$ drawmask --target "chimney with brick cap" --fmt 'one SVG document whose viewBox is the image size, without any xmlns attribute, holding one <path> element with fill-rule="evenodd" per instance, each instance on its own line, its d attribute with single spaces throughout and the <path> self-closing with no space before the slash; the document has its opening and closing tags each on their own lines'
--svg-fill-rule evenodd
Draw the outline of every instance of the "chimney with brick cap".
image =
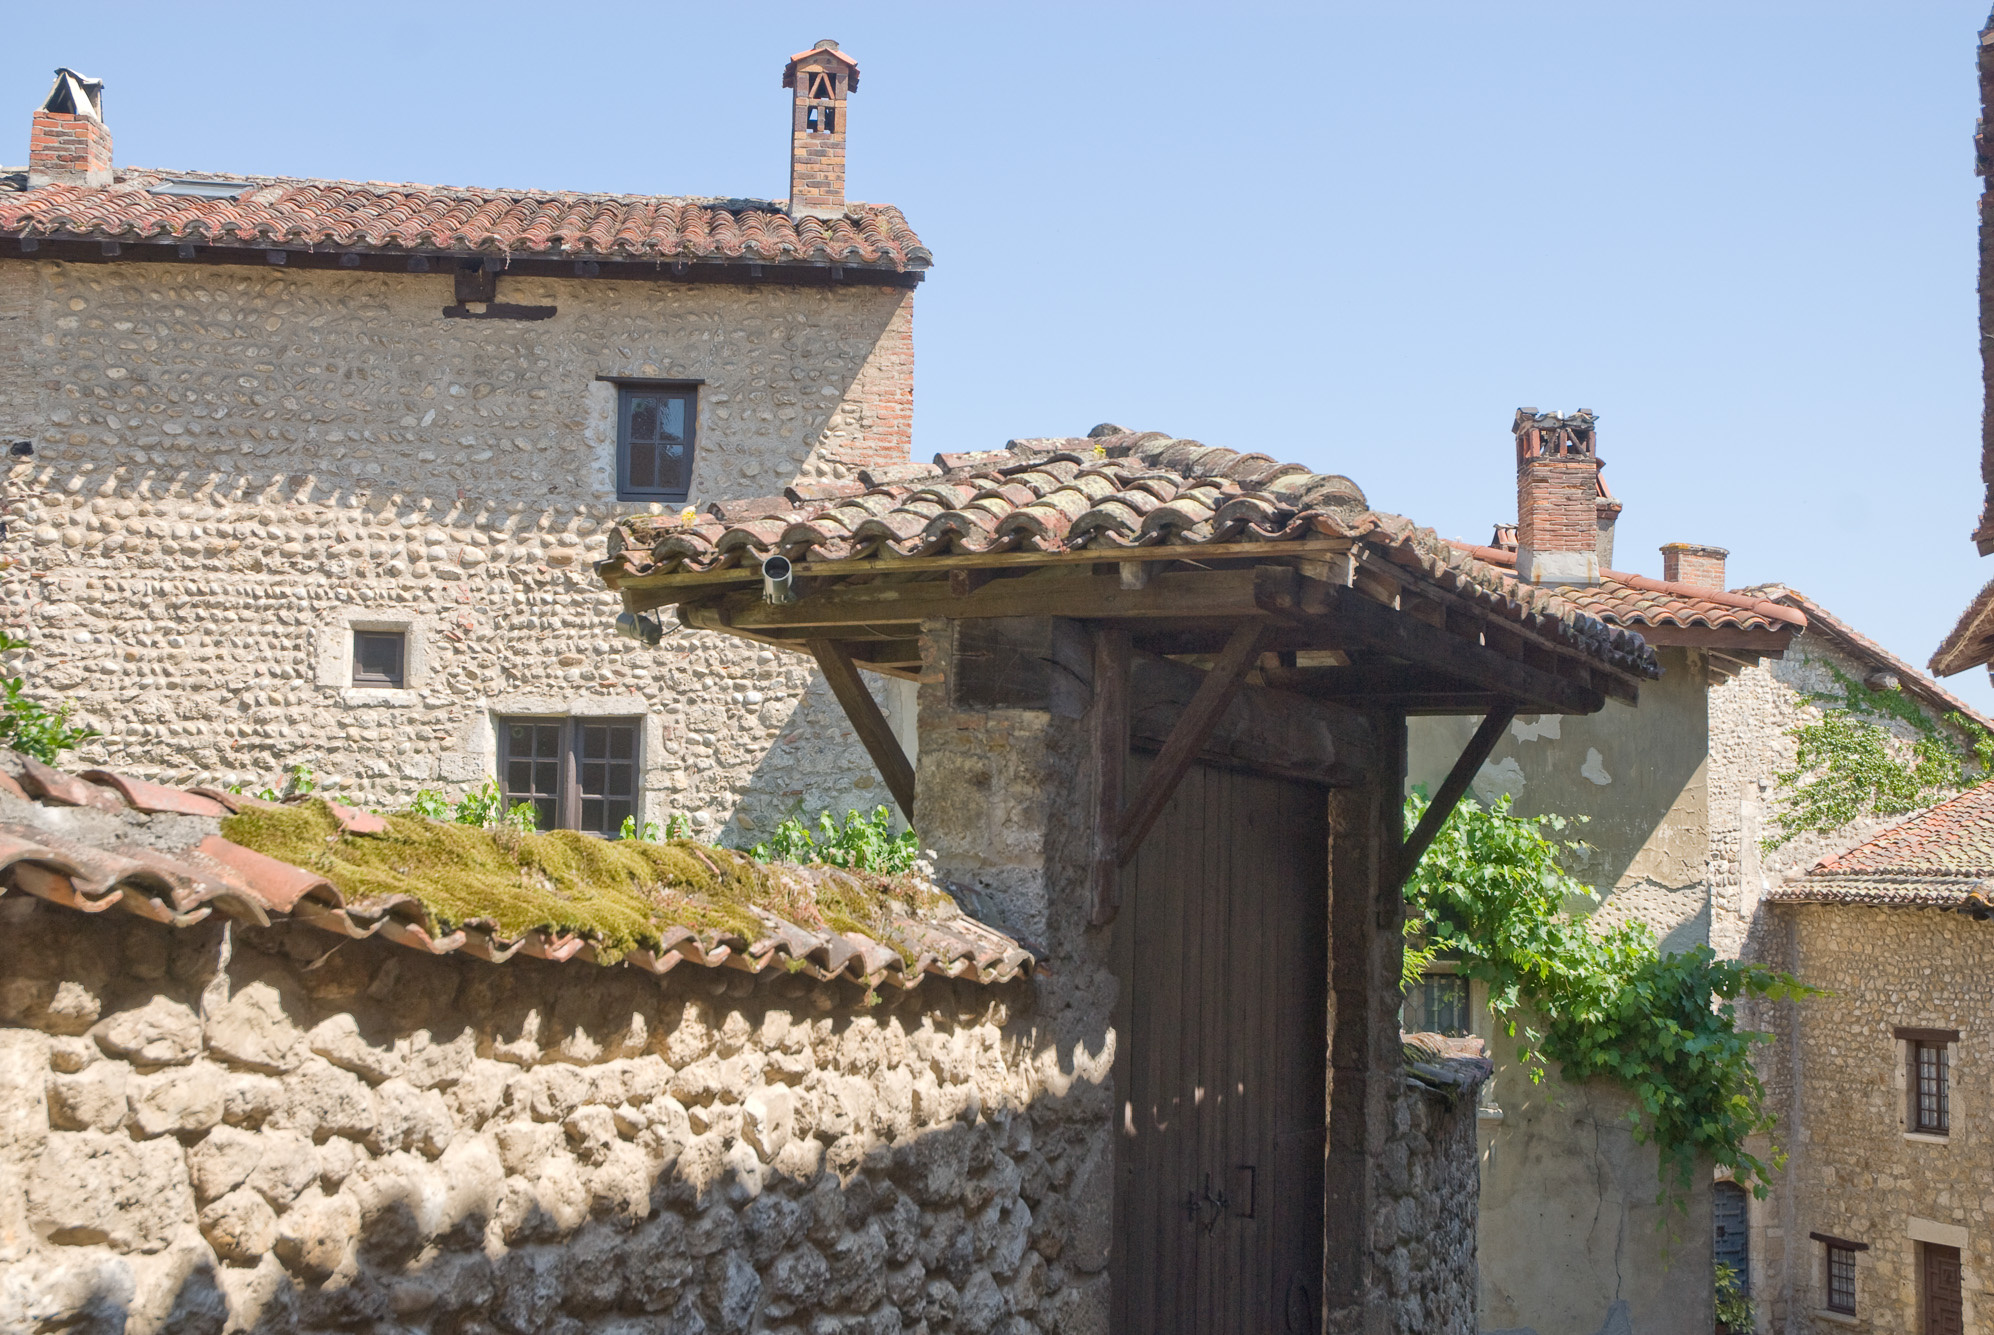
<svg viewBox="0 0 1994 1335">
<path fill-rule="evenodd" d="M 1663 545 L 1660 550 L 1663 558 L 1663 580 L 1723 592 L 1726 588 L 1726 561 L 1729 550 L 1714 546 L 1678 542 Z"/>
<path fill-rule="evenodd" d="M 792 217 L 836 218 L 846 213 L 845 175 L 847 95 L 856 89 L 860 74 L 856 62 L 839 50 L 835 40 L 825 39 L 791 58 L 783 73 L 783 86 L 794 90 L 789 208 Z"/>
<path fill-rule="evenodd" d="M 1521 407 L 1513 421 L 1517 460 L 1517 569 L 1520 579 L 1537 584 L 1596 584 L 1600 581 L 1602 532 L 1610 543 L 1611 525 L 1619 506 L 1607 498 L 1612 510 L 1602 510 L 1596 444 L 1595 415 L 1585 408 L 1564 416 Z"/>
<path fill-rule="evenodd" d="M 28 189 L 54 185 L 108 186 L 112 181 L 112 138 L 102 119 L 102 81 L 85 78 L 64 67 L 55 71 L 55 82 L 42 107 L 33 116 L 29 158 Z"/>
</svg>

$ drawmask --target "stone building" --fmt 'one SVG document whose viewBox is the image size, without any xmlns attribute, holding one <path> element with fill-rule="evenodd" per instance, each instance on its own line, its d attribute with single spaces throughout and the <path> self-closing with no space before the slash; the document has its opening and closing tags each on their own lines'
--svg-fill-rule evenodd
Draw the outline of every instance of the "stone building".
<svg viewBox="0 0 1994 1335">
<path fill-rule="evenodd" d="M 896 208 L 845 199 L 845 146 L 858 65 L 824 41 L 789 60 L 792 200 L 695 198 L 381 184 L 143 169 L 116 164 L 101 83 L 64 71 L 34 120 L 27 167 L 0 173 L 0 439 L 10 451 L 7 622 L 34 644 L 21 663 L 39 692 L 70 699 L 103 735 L 86 756 L 171 782 L 268 783 L 304 763 L 324 789 L 385 806 L 432 787 L 455 794 L 490 777 L 567 828 L 686 813 L 703 834 L 766 829 L 786 811 L 870 807 L 886 799 L 811 673 L 734 641 L 685 632 L 653 651 L 609 635 L 614 606 L 587 571 L 619 516 L 690 508 L 743 489 L 825 494 L 905 465 L 912 436 L 912 297 L 932 258 Z M 880 682 L 891 712 L 908 714 L 912 696 Z"/>
<path fill-rule="evenodd" d="M 1987 1016 L 1994 1014 L 1987 878 L 1994 867 L 1994 785 L 1981 784 L 1787 880 L 1766 895 L 1769 913 L 1759 955 L 1823 989 L 1825 995 L 1772 1016 L 1778 1046 L 1764 1073 L 1780 1113 L 1791 1159 L 1763 1213 L 1783 1245 L 1772 1247 L 1761 1291 L 1764 1330 L 1964 1332 L 1983 1329 L 1994 1312 L 1994 1240 L 1984 1186 L 1994 1175 L 1994 1143 L 1984 1111 L 1994 1104 L 1994 1064 L 1988 1060 Z"/>
<path fill-rule="evenodd" d="M 1726 958 L 1755 954 L 1766 895 L 1787 875 L 1872 833 L 1886 821 L 1868 818 L 1826 834 L 1801 831 L 1768 851 L 1785 799 L 1776 777 L 1794 764 L 1795 729 L 1834 710 L 1862 710 L 1871 689 L 1886 692 L 1898 711 L 1859 715 L 1885 728 L 1902 751 L 1936 738 L 1970 755 L 1969 724 L 1994 724 L 1804 595 L 1782 584 L 1727 591 L 1723 548 L 1674 542 L 1661 549 L 1661 579 L 1615 569 L 1613 532 L 1624 503 L 1604 487 L 1592 413 L 1560 417 L 1524 409 L 1515 421 L 1519 526 L 1499 525 L 1489 546 L 1462 546 L 1483 561 L 1520 570 L 1607 623 L 1637 631 L 1659 653 L 1664 676 L 1643 690 L 1638 710 L 1616 700 L 1589 717 L 1518 717 L 1477 775 L 1472 790 L 1486 804 L 1508 794 L 1517 813 L 1583 816 L 1588 860 L 1576 873 L 1602 896 L 1602 921 L 1635 918 L 1652 926 L 1666 951 L 1707 945 Z M 1759 1293 L 1786 1242 L 1779 1221 L 1723 1183 L 1698 1188 L 1688 1221 L 1663 1226 L 1654 1147 L 1636 1144 L 1626 1121 L 1632 1101 L 1608 1082 L 1534 1084 L 1487 1010 L 1484 996 L 1444 966 L 1412 999 L 1408 1024 L 1477 1033 L 1488 1039 L 1498 1067 L 1482 1107 L 1481 1311 L 1486 1329 L 1532 1328 L 1540 1335 L 1592 1335 L 1617 1302 L 1643 1335 L 1704 1335 L 1711 1325 L 1709 1260 L 1714 1249 L 1739 1266 Z M 1470 718 L 1414 719 L 1408 773 L 1433 788 L 1476 723 Z"/>
<path fill-rule="evenodd" d="M 1452 1334 L 1476 1330 L 1470 1150 L 1478 1072 L 1447 1101 L 1403 1074 L 1397 1008 L 1404 878 L 1496 740 L 1484 729 L 1450 756 L 1430 814 L 1402 833 L 1407 713 L 1438 710 L 1585 716 L 1654 687 L 1655 651 L 1549 591 L 1367 505 L 1354 483 L 1266 457 L 1102 425 L 1088 437 L 1013 441 L 1006 450 L 942 457 L 919 474 L 837 502 L 722 501 L 710 517 L 625 520 L 602 572 L 638 621 L 659 615 L 809 655 L 824 666 L 882 774 L 938 851 L 937 872 L 980 918 L 1046 948 L 1041 1014 L 1057 1003 L 1067 1035 L 1113 1035 L 1112 1199 L 1097 1203 L 1112 1232 L 1108 1329 L 1151 1332 L 1306 1330 Z M 903 661 L 918 656 L 920 755 L 910 764 L 843 660 Z"/>
</svg>

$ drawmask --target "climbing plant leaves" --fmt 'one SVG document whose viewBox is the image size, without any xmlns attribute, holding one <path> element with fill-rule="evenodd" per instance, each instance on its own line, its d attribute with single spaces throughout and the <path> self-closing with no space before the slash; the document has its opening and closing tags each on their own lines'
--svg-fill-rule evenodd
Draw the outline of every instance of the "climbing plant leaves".
<svg viewBox="0 0 1994 1335">
<path fill-rule="evenodd" d="M 1453 956 L 1460 971 L 1487 984 L 1491 1005 L 1512 1036 L 1527 1013 L 1543 1028 L 1524 1027 L 1520 1055 L 1538 1081 L 1555 1061 L 1568 1081 L 1604 1077 L 1629 1090 L 1639 1107 L 1631 1116 L 1637 1137 L 1656 1143 L 1661 1159 L 1661 1195 L 1681 1207 L 1708 1158 L 1762 1198 L 1783 1155 L 1776 1150 L 1763 1159 L 1747 1148 L 1749 1138 L 1772 1131 L 1774 1120 L 1749 1055 L 1768 1035 L 1737 1028 L 1734 1002 L 1741 997 L 1800 998 L 1815 993 L 1795 978 L 1759 965 L 1719 959 L 1708 946 L 1664 954 L 1647 926 L 1634 920 L 1598 929 L 1587 918 L 1598 897 L 1567 870 L 1582 844 L 1565 836 L 1571 823 L 1556 816 L 1518 818 L 1506 796 L 1489 809 L 1464 799 L 1448 820 L 1407 882 L 1406 903 L 1426 948 Z M 1427 799 L 1417 792 L 1406 802 L 1409 825 L 1423 813 Z"/>
</svg>

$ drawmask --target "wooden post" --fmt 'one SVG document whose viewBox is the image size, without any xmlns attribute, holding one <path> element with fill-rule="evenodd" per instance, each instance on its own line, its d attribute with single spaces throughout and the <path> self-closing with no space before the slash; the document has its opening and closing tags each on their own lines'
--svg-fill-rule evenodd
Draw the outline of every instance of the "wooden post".
<svg viewBox="0 0 1994 1335">
<path fill-rule="evenodd" d="M 1160 751 L 1122 822 L 1117 842 L 1117 864 L 1128 863 L 1204 745 L 1205 739 L 1231 704 L 1254 661 L 1266 623 L 1249 620 L 1236 629 Z"/>
<path fill-rule="evenodd" d="M 808 647 L 903 815 L 910 823 L 914 820 L 915 772 L 844 644 L 833 640 L 809 640 Z"/>
<path fill-rule="evenodd" d="M 1090 739 L 1096 762 L 1093 862 L 1091 872 L 1091 923 L 1102 927 L 1113 921 L 1119 909 L 1119 841 L 1129 743 L 1129 687 L 1131 663 L 1130 635 L 1125 627 L 1110 625 L 1096 629 L 1094 643 L 1093 696 L 1090 720 Z"/>
</svg>

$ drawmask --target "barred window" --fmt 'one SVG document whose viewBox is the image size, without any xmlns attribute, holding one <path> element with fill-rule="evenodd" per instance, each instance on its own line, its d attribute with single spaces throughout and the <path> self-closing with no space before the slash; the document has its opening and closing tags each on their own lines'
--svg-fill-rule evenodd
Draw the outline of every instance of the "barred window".
<svg viewBox="0 0 1994 1335">
<path fill-rule="evenodd" d="M 1856 1251 L 1850 1247 L 1830 1243 L 1826 1245 L 1827 1267 L 1827 1306 L 1830 1311 L 1853 1315 L 1856 1310 Z"/>
<path fill-rule="evenodd" d="M 1401 1028 L 1410 1033 L 1435 1033 L 1450 1036 L 1464 1036 L 1471 1032 L 1468 980 L 1460 975 L 1435 973 L 1425 975 L 1407 990 L 1401 1013 Z"/>
<path fill-rule="evenodd" d="M 1957 1030 L 1898 1027 L 1894 1035 L 1906 1044 L 1906 1128 L 1912 1132 L 1942 1135 L 1949 1134 L 1949 1114 L 1950 1046 L 1960 1040 Z"/>
</svg>

